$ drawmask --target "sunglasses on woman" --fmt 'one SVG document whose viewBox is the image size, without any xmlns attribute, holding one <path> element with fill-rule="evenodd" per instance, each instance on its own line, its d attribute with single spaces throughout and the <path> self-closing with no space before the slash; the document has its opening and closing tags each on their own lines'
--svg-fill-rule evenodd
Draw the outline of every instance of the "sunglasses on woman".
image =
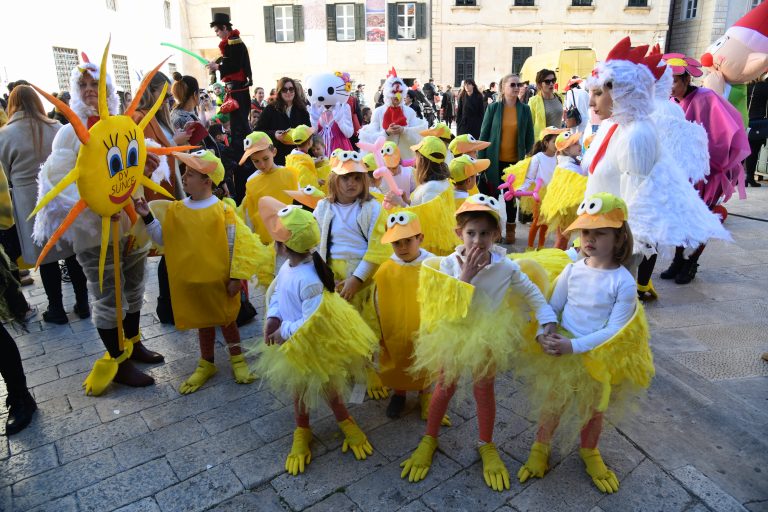
<svg viewBox="0 0 768 512">
<path fill-rule="evenodd" d="M 519 83 L 514 83 L 510 82 L 509 85 L 510 88 L 518 88 L 522 85 Z"/>
<path fill-rule="evenodd" d="M 288 86 L 290 87 L 285 87 L 281 88 L 281 92 L 285 93 L 288 92 L 290 93 L 295 92 L 295 88 L 292 86 Z"/>
<path fill-rule="evenodd" d="M 541 82 L 547 85 L 553 85 L 556 81 L 556 79 L 546 79 Z"/>
</svg>

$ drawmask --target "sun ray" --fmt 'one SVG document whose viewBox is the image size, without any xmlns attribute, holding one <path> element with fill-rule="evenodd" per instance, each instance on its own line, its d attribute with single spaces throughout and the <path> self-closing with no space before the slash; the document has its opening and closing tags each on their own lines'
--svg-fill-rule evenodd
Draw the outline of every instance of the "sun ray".
<svg viewBox="0 0 768 512">
<path fill-rule="evenodd" d="M 201 146 L 185 145 L 187 146 L 163 147 L 146 147 L 147 153 L 151 153 L 160 156 L 172 154 L 174 152 L 181 152 L 198 149 Z"/>
<path fill-rule="evenodd" d="M 66 188 L 77 180 L 79 176 L 79 172 L 78 168 L 74 168 L 68 173 L 42 198 L 40 200 L 26 220 L 30 220 L 36 214 L 56 196 Z"/>
<path fill-rule="evenodd" d="M 145 76 L 135 94 L 131 103 L 123 114 L 130 117 L 138 107 L 144 92 L 150 81 L 159 70 L 162 65 L 171 57 L 169 56 L 161 62 L 152 70 L 147 74 Z"/>
<path fill-rule="evenodd" d="M 163 88 L 155 103 L 144 118 L 139 122 L 138 127 L 143 131 L 144 129 L 152 119 L 164 101 L 165 96 L 168 88 L 167 82 L 163 87 Z"/>
<path fill-rule="evenodd" d="M 100 120 L 107 119 L 110 115 L 107 104 L 106 70 L 107 60 L 109 49 L 111 42 L 111 35 L 110 35 L 102 56 L 99 80 L 98 85 L 98 111 Z"/>
<path fill-rule="evenodd" d="M 87 206 L 84 200 L 80 199 L 74 206 L 54 233 L 43 248 L 36 262 L 36 269 L 38 268 L 48 253 L 55 245 L 60 237 L 74 221 L 77 217 Z"/>
<path fill-rule="evenodd" d="M 109 243 L 110 225 L 111 217 L 102 217 L 101 241 L 99 263 L 99 288 L 101 292 L 103 289 L 103 276 L 105 265 L 107 251 Z M 115 229 L 119 229 L 119 223 L 116 222 Z M 116 261 L 112 264 L 117 265 Z M 118 314 L 122 314 L 122 312 L 118 312 Z"/>
<path fill-rule="evenodd" d="M 78 138 L 82 144 L 87 144 L 90 139 L 90 134 L 87 128 L 80 119 L 71 109 L 67 104 L 36 86 L 32 84 L 30 84 L 34 89 L 63 113 L 72 126 Z"/>
<path fill-rule="evenodd" d="M 160 193 L 166 196 L 171 199 L 175 199 L 168 191 L 150 179 L 145 176 L 142 176 L 139 181 L 140 184 L 149 189 L 155 192 Z"/>
<path fill-rule="evenodd" d="M 132 226 L 136 221 L 138 219 L 138 215 L 135 209 L 133 202 L 129 202 L 124 208 L 124 210 L 128 216 Z"/>
</svg>

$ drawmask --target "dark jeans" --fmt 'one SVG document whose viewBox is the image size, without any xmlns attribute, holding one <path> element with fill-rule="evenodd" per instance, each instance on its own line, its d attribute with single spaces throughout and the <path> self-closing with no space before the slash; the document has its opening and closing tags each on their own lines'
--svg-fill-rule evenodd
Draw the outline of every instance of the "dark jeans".
<svg viewBox="0 0 768 512">
<path fill-rule="evenodd" d="M 49 310 L 63 308 L 62 295 L 62 275 L 58 260 L 40 266 L 40 272 L 41 278 L 48 300 L 48 306 Z M 81 266 L 77 261 L 76 256 L 72 255 L 64 260 L 66 265 L 73 289 L 75 294 L 77 304 L 88 304 L 87 280 Z"/>
<path fill-rule="evenodd" d="M 19 270 L 16 265 L 16 262 L 22 253 L 18 232 L 15 226 L 4 230 L 0 230 L 0 244 L 11 262 L 11 272 L 17 280 L 20 280 Z"/>
<path fill-rule="evenodd" d="M 246 82 L 240 82 L 234 81 L 227 83 L 227 87 L 232 90 L 231 97 L 237 101 L 239 105 L 238 109 L 229 113 L 230 114 L 231 146 L 240 152 L 238 159 L 242 155 L 244 138 L 251 132 L 248 120 L 250 109 L 250 97 L 248 88 Z"/>
<path fill-rule="evenodd" d="M 26 381 L 19 351 L 15 342 L 4 326 L 0 323 L 0 374 L 5 382 L 8 392 L 8 396 L 9 400 L 14 399 L 27 391 Z"/>
</svg>

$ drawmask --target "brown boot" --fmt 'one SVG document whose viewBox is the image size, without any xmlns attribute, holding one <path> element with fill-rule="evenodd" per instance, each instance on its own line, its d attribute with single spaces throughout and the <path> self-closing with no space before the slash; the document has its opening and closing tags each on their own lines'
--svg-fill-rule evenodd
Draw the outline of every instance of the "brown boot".
<svg viewBox="0 0 768 512">
<path fill-rule="evenodd" d="M 515 243 L 516 227 L 516 223 L 512 222 L 508 222 L 506 225 L 506 231 L 505 244 L 509 245 L 513 245 Z"/>
<path fill-rule="evenodd" d="M 150 350 L 145 347 L 141 341 L 133 344 L 133 351 L 130 358 L 131 360 L 143 363 L 151 364 L 162 363 L 164 360 L 164 356 L 156 352 Z"/>
<path fill-rule="evenodd" d="M 134 365 L 129 359 L 119 364 L 117 373 L 114 378 L 113 381 L 117 383 L 132 387 L 145 387 L 154 384 L 154 379 L 150 376 L 145 374 L 138 369 Z"/>
</svg>

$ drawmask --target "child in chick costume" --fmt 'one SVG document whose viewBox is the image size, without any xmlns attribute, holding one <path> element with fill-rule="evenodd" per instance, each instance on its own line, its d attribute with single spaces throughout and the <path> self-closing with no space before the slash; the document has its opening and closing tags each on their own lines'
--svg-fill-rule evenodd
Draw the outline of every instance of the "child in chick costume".
<svg viewBox="0 0 768 512">
<path fill-rule="evenodd" d="M 427 420 L 431 394 L 428 390 L 430 384 L 425 374 L 413 376 L 409 371 L 413 355 L 413 340 L 419 327 L 419 308 L 417 300 L 418 281 L 422 262 L 435 255 L 419 247 L 424 237 L 418 217 L 408 210 L 388 215 L 387 230 L 381 241 L 392 245 L 394 254 L 380 266 L 374 277 L 375 289 L 375 301 L 382 334 L 379 362 L 379 374 L 384 385 L 394 390 L 386 415 L 392 418 L 398 418 L 405 407 L 406 391 L 419 391 L 422 419 Z M 442 424 L 450 426 L 450 421 L 445 417 Z"/>
<path fill-rule="evenodd" d="M 492 440 L 495 420 L 494 375 L 510 368 L 516 349 L 515 340 L 521 341 L 520 331 L 528 324 L 528 311 L 519 300 L 527 304 L 541 325 L 551 332 L 555 329 L 556 316 L 535 284 L 521 270 L 519 265 L 506 257 L 505 249 L 493 244 L 501 234 L 499 204 L 495 198 L 479 194 L 468 198 L 456 212 L 457 233 L 464 242 L 449 257 L 428 259 L 423 263 L 418 290 L 421 321 L 416 341 L 412 372 L 425 371 L 437 383 L 430 402 L 426 434 L 413 454 L 403 463 L 401 477 L 413 482 L 424 479 L 429 470 L 438 442 L 437 438 L 441 421 L 462 376 L 471 377 L 477 408 L 480 447 L 485 483 L 494 490 L 509 489 L 509 474 Z"/>
<path fill-rule="evenodd" d="M 538 431 L 528 459 L 518 472 L 520 483 L 532 477 L 542 478 L 547 470 L 553 435 L 558 427 L 566 442 L 580 435 L 580 455 L 585 464 L 587 472 L 600 492 L 611 493 L 618 491 L 619 483 L 615 474 L 605 466 L 597 446 L 603 423 L 603 416 L 610 402 L 613 409 L 627 403 L 631 391 L 648 387 L 654 374 L 647 322 L 636 294 L 634 278 L 625 266 L 632 258 L 633 238 L 627 223 L 627 207 L 623 200 L 608 193 L 597 193 L 583 202 L 578 209 L 578 217 L 566 230 L 580 230 L 581 249 L 585 257 L 566 266 L 556 280 L 549 304 L 562 319 L 559 333 L 541 331 L 535 344 L 531 339 L 520 353 L 518 373 L 529 386 L 528 399 L 539 418 Z"/>
<path fill-rule="evenodd" d="M 454 188 L 454 196 L 456 204 L 456 208 L 459 208 L 470 195 L 470 191 L 477 189 L 477 176 L 486 170 L 490 165 L 490 159 L 476 159 L 466 154 L 464 154 L 453 159 L 449 164 L 449 169 Z"/>
<path fill-rule="evenodd" d="M 320 188 L 325 182 L 319 178 L 314 159 L 309 153 L 313 143 L 313 139 L 314 129 L 305 125 L 300 125 L 285 131 L 284 140 L 296 146 L 286 158 L 286 167 L 297 170 L 299 186 L 303 187 L 310 185 L 316 188 Z"/>
<path fill-rule="evenodd" d="M 209 150 L 200 150 L 190 154 L 177 152 L 173 155 L 188 167 L 182 178 L 184 192 L 190 196 L 181 201 L 155 200 L 148 205 L 143 198 L 135 201 L 136 210 L 143 218 L 150 237 L 155 244 L 164 248 L 168 270 L 175 324 L 178 329 L 197 328 L 201 355 L 197 369 L 178 389 L 183 394 L 195 392 L 217 372 L 214 362 L 215 327 L 220 326 L 228 347 L 235 381 L 242 384 L 251 383 L 256 377 L 251 374 L 240 347 L 240 335 L 235 321 L 240 308 L 241 279 L 248 279 L 268 262 L 267 251 L 257 238 L 238 217 L 233 206 L 219 200 L 212 192 L 223 181 L 225 172 L 221 161 Z"/>
<path fill-rule="evenodd" d="M 583 200 L 587 182 L 586 171 L 580 166 L 581 146 L 580 142 L 581 132 L 569 130 L 557 135 L 555 143 L 558 154 L 556 167 L 546 191 L 546 195 L 542 198 L 539 211 L 539 223 L 547 226 L 550 232 L 556 232 L 556 240 L 555 247 L 562 250 L 567 250 L 569 236 L 564 234 L 565 229 L 577 218 L 576 211 Z"/>
<path fill-rule="evenodd" d="M 269 196 L 287 204 L 291 204 L 291 199 L 283 190 L 299 190 L 298 172 L 295 168 L 275 166 L 274 159 L 277 151 L 270 137 L 265 132 L 253 132 L 244 139 L 244 145 L 245 151 L 239 163 L 242 166 L 249 158 L 257 169 L 248 179 L 246 183 L 246 194 L 240 206 L 241 215 L 249 227 L 258 234 L 262 243 L 269 244 L 272 240 L 261 219 L 258 212 L 258 202 L 261 197 Z"/>
<path fill-rule="evenodd" d="M 475 159 L 478 159 L 479 151 L 486 149 L 490 146 L 490 142 L 477 140 L 470 134 L 461 134 L 452 139 L 448 145 L 448 150 L 452 153 L 455 158 L 465 154 Z M 480 193 L 476 183 L 473 188 L 469 190 L 469 195 L 474 195 Z M 510 216 L 508 211 L 508 218 L 514 220 L 514 216 Z M 509 221 L 506 227 L 510 231 Z M 514 239 L 514 232 L 511 237 Z M 515 223 L 511 223 L 513 227 Z"/>
<path fill-rule="evenodd" d="M 298 206 L 287 206 L 268 196 L 259 200 L 259 210 L 265 225 L 276 242 L 277 249 L 286 260 L 267 293 L 269 305 L 265 327 L 265 343 L 257 349 L 261 354 L 256 368 L 276 393 L 289 395 L 294 400 L 296 423 L 292 447 L 285 464 L 286 471 L 293 475 L 302 473 L 311 460 L 310 444 L 312 437 L 309 421 L 309 410 L 324 402 L 329 405 L 345 437 L 341 451 L 346 452 L 351 448 L 356 459 L 364 459 L 372 453 L 372 447 L 347 410 L 341 398 L 348 393 L 353 380 L 364 377 L 364 370 L 376 345 L 377 338 L 353 308 L 336 293 L 333 273 L 315 249 L 321 239 L 317 223 L 311 214 Z"/>
</svg>

